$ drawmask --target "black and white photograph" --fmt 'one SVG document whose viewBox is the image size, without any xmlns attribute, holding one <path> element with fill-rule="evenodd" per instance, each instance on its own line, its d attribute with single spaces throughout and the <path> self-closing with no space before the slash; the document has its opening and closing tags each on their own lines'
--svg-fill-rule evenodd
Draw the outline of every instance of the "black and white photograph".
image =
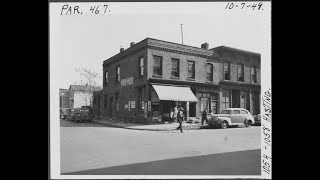
<svg viewBox="0 0 320 180">
<path fill-rule="evenodd" d="M 49 119 L 50 133 L 50 179 L 214 179 L 218 178 L 243 179 L 271 179 L 272 171 L 271 60 L 271 1 L 243 1 L 129 2 L 113 1 L 85 2 L 49 1 L 49 63 L 50 115 Z"/>
</svg>

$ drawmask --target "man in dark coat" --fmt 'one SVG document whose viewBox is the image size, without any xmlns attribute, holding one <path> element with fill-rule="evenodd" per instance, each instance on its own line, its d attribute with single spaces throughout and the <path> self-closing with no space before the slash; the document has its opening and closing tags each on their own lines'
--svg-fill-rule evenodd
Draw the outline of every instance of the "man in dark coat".
<svg viewBox="0 0 320 180">
<path fill-rule="evenodd" d="M 202 113 L 202 126 L 204 121 L 205 120 L 208 125 L 207 114 L 207 108 L 205 108 L 205 109 Z"/>
</svg>

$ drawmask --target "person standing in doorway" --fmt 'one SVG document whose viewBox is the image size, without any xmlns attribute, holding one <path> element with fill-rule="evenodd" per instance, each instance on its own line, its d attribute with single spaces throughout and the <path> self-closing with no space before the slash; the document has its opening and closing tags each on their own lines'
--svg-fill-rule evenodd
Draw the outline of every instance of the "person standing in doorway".
<svg viewBox="0 0 320 180">
<path fill-rule="evenodd" d="M 207 114 L 207 109 L 206 107 L 202 113 L 202 126 L 204 121 L 205 120 L 208 125 Z"/>
</svg>

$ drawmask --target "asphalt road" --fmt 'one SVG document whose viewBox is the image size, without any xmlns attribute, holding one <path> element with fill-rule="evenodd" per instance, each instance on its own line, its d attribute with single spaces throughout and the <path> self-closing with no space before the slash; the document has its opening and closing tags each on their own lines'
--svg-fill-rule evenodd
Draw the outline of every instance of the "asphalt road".
<svg viewBox="0 0 320 180">
<path fill-rule="evenodd" d="M 143 131 L 106 127 L 93 125 L 88 127 L 60 127 L 61 139 L 61 174 L 80 174 L 93 175 L 97 174 L 116 175 L 215 175 L 261 175 L 260 136 L 260 126 L 248 128 L 213 129 L 191 130 L 185 131 L 181 133 L 177 131 L 169 132 Z"/>
</svg>

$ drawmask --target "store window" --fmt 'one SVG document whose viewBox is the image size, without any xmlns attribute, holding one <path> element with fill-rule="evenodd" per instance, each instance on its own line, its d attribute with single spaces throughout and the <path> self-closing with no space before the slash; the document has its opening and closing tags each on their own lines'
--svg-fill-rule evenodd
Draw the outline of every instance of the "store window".
<svg viewBox="0 0 320 180">
<path fill-rule="evenodd" d="M 246 91 L 240 91 L 240 108 L 242 108 L 246 109 Z"/>
<path fill-rule="evenodd" d="M 154 58 L 153 73 L 155 75 L 163 76 L 162 75 L 162 57 L 158 56 L 153 56 Z"/>
<path fill-rule="evenodd" d="M 223 90 L 222 93 L 223 91 L 222 96 L 222 110 L 228 108 L 230 108 L 230 90 Z"/>
</svg>

